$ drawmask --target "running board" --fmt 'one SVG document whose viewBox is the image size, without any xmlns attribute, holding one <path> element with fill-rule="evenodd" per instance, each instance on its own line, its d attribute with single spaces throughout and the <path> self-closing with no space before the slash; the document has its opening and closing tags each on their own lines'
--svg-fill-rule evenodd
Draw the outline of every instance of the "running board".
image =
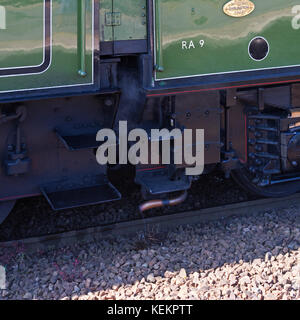
<svg viewBox="0 0 300 320">
<path fill-rule="evenodd" d="M 97 132 L 77 135 L 71 135 L 63 134 L 56 129 L 55 131 L 60 140 L 61 140 L 67 149 L 73 151 L 73 150 L 90 149 L 99 147 L 102 142 L 100 142 L 96 141 L 96 138 Z"/>
<path fill-rule="evenodd" d="M 188 190 L 191 186 L 191 181 L 188 175 L 183 174 L 175 180 L 169 179 L 168 174 L 166 169 L 157 169 L 151 170 L 147 169 L 145 170 L 141 169 L 137 169 L 136 175 L 135 182 L 143 187 L 149 194 L 154 195 L 173 192 L 180 191 Z"/>
<path fill-rule="evenodd" d="M 61 187 L 62 183 L 60 182 L 56 182 L 41 187 L 41 191 L 49 203 L 53 210 L 57 210 L 68 209 L 78 207 L 98 204 L 117 200 L 121 199 L 121 195 L 117 189 L 109 182 L 96 183 L 88 185 L 73 187 Z M 70 183 L 69 186 L 73 186 Z"/>
</svg>

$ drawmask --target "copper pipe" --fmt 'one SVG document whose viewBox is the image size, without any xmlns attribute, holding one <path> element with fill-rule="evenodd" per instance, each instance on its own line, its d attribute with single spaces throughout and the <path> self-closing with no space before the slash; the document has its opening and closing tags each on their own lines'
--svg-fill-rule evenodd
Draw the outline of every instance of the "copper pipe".
<svg viewBox="0 0 300 320">
<path fill-rule="evenodd" d="M 187 191 L 184 191 L 181 195 L 175 198 L 171 199 L 159 200 L 161 199 L 147 201 L 140 205 L 139 208 L 140 212 L 145 212 L 143 211 L 149 210 L 155 208 L 166 206 L 168 205 L 173 206 L 177 205 L 181 203 L 186 200 L 187 196 Z"/>
</svg>

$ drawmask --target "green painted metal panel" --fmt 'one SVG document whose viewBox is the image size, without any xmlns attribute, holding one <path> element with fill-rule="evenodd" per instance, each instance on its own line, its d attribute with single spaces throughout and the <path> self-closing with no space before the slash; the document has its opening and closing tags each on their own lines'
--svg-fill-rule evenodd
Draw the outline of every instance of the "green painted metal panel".
<svg viewBox="0 0 300 320">
<path fill-rule="evenodd" d="M 147 38 L 147 23 L 146 0 L 100 0 L 100 37 L 101 41 L 135 40 Z M 111 17 L 113 13 L 114 18 Z"/>
<path fill-rule="evenodd" d="M 6 1 L 7 5 L 2 5 L 6 3 L 1 2 L 1 5 L 5 13 L 1 15 L 2 22 L 5 26 L 0 31 L 1 50 L 0 59 L 0 68 L 10 68 L 22 66 L 32 66 L 41 64 L 43 61 L 43 7 L 38 3 L 32 4 L 30 12 L 23 11 L 19 6 L 12 5 L 14 1 Z"/>
<path fill-rule="evenodd" d="M 296 18 L 291 9 L 299 4 L 299 0 L 251 0 L 255 5 L 255 10 L 247 16 L 238 18 L 228 16 L 223 11 L 223 5 L 230 1 L 220 0 L 153 0 L 156 14 L 155 23 L 156 66 L 160 71 L 156 71 L 156 79 L 164 79 L 202 75 L 272 68 L 300 65 L 300 31 L 292 27 L 292 20 Z M 266 58 L 260 61 L 253 60 L 248 53 L 249 41 L 258 36 L 265 38 L 269 44 L 269 52 Z"/>
<path fill-rule="evenodd" d="M 147 39 L 147 32 L 146 28 L 147 24 L 146 17 L 146 0 L 113 0 L 113 11 L 121 13 L 121 24 L 117 26 L 114 26 L 114 40 L 128 40 Z"/>
<path fill-rule="evenodd" d="M 100 24 L 100 41 L 112 41 L 113 39 L 113 27 L 110 25 L 106 25 L 106 15 L 113 12 L 113 0 L 100 0 L 100 12 L 99 16 Z"/>
<path fill-rule="evenodd" d="M 21 90 L 30 90 L 48 88 L 68 87 L 93 84 L 93 64 L 94 32 L 93 28 L 94 16 L 94 0 L 89 0 L 1 0 L 1 6 L 5 12 L 5 28 L 0 28 L 0 93 Z M 80 26 L 78 1 L 83 1 L 86 12 L 84 25 Z M 83 48 L 78 48 L 78 31 L 80 27 L 84 34 Z M 78 74 L 82 61 L 85 65 L 86 77 Z M 46 51 L 49 56 L 49 61 L 41 65 Z M 47 27 L 51 27 L 49 37 L 45 36 Z M 4 16 L 0 14 L 0 21 Z M 0 25 L 4 26 L 2 21 Z"/>
</svg>

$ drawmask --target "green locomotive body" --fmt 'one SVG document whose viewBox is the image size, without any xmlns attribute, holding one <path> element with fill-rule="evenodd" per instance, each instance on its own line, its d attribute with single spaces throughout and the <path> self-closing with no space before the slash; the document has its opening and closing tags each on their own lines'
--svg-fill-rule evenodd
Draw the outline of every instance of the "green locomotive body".
<svg viewBox="0 0 300 320">
<path fill-rule="evenodd" d="M 89 86 L 94 85 L 94 50 L 100 45 L 95 42 L 94 31 L 94 7 L 91 1 L 87 2 L 87 7 L 81 10 L 85 10 L 85 18 L 83 22 L 77 19 L 79 14 L 76 1 L 42 0 L 35 1 L 26 0 L 22 1 L 2 1 L 1 5 L 6 10 L 5 21 L 5 28 L 1 29 L 0 69 L 1 73 L 0 84 L 0 93 L 14 92 L 24 90 L 32 90 L 79 86 Z M 85 24 L 84 35 L 85 39 L 84 49 L 81 53 L 78 43 L 82 24 Z M 78 73 L 81 67 L 77 61 L 81 58 L 85 60 L 84 66 L 87 75 L 83 77 Z"/>
<path fill-rule="evenodd" d="M 221 0 L 216 1 L 196 0 L 179 1 L 173 0 L 155 1 L 155 10 L 156 16 L 155 20 L 156 54 L 157 60 L 163 71 L 155 73 L 158 80 L 175 78 L 262 70 L 266 69 L 283 68 L 300 65 L 298 40 L 299 32 L 291 26 L 295 15 L 292 10 L 299 2 L 295 0 L 280 1 L 282 0 L 255 1 L 255 10 L 245 17 L 232 17 L 224 14 L 223 9 L 225 2 Z M 249 52 L 249 43 L 257 37 L 262 37 L 269 47 L 265 55 L 259 59 L 252 58 Z"/>
<path fill-rule="evenodd" d="M 300 116 L 300 47 L 298 39 L 300 34 L 300 7 L 297 0 L 74 0 L 2 0 L 0 6 L 0 160 L 0 223 L 4 220 L 16 199 L 43 194 L 55 210 L 105 202 L 120 199 L 121 195 L 108 179 L 108 171 L 118 169 L 119 165 L 98 164 L 96 157 L 97 148 L 103 144 L 95 138 L 100 129 L 110 129 L 116 132 L 119 121 L 126 121 L 129 129 L 160 130 L 204 130 L 204 173 L 214 170 L 223 170 L 226 176 L 232 175 L 242 186 L 255 193 L 265 196 L 278 197 L 300 190 Z M 133 182 L 140 185 L 144 199 L 157 198 L 154 202 L 147 202 L 140 210 L 145 210 L 157 205 L 176 204 L 185 199 L 185 193 L 171 201 L 157 199 L 172 197 L 173 192 L 187 191 L 195 177 L 185 175 L 185 169 L 191 166 L 188 162 L 175 163 L 176 149 L 173 144 L 174 136 L 161 135 L 158 140 L 167 140 L 171 146 L 171 163 L 164 163 L 161 153 L 157 154 L 160 162 L 151 164 L 135 163 Z M 117 145 L 128 136 L 118 136 Z M 193 151 L 198 144 L 191 144 Z"/>
</svg>

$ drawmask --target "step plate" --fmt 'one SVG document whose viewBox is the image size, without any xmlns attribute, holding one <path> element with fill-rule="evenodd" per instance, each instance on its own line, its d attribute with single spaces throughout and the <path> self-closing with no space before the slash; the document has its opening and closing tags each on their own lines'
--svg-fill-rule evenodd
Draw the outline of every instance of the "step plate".
<svg viewBox="0 0 300 320">
<path fill-rule="evenodd" d="M 149 193 L 153 195 L 186 190 L 191 187 L 191 182 L 188 176 L 182 175 L 180 180 L 170 180 L 167 175 L 165 170 L 161 170 L 157 170 L 149 171 L 138 171 L 136 175 L 135 182 L 139 184 L 145 188 Z"/>
<path fill-rule="evenodd" d="M 42 192 L 48 201 L 51 206 L 53 210 L 59 210 L 72 208 L 103 203 L 117 200 L 121 199 L 121 195 L 117 189 L 113 185 L 109 183 L 103 184 L 84 187 L 76 189 L 65 190 L 55 191 L 51 191 L 51 187 L 41 187 Z"/>
<path fill-rule="evenodd" d="M 85 149 L 98 148 L 101 143 L 102 142 L 97 142 L 96 139 L 97 132 L 79 135 L 64 135 L 60 133 L 60 132 L 56 130 L 56 133 L 65 146 L 68 150 L 78 150 Z"/>
</svg>

